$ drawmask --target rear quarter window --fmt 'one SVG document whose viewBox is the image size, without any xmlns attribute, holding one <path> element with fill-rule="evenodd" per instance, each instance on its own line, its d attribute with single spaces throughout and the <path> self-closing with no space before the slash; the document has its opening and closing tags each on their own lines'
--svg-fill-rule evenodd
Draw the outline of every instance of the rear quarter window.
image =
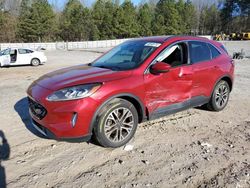
<svg viewBox="0 0 250 188">
<path fill-rule="evenodd" d="M 208 45 L 210 49 L 211 53 L 212 60 L 213 59 L 221 55 L 221 54 L 213 45 L 209 44 Z"/>
<path fill-rule="evenodd" d="M 29 53 L 33 53 L 34 51 L 27 49 L 26 48 L 26 52 Z"/>
<path fill-rule="evenodd" d="M 228 52 L 224 45 L 222 45 L 220 46 L 222 50 L 228 54 Z"/>
</svg>

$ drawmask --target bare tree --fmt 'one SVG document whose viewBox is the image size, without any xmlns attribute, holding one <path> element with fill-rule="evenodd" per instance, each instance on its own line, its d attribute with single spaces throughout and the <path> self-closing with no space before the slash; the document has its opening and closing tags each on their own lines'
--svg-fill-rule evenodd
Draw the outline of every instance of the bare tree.
<svg viewBox="0 0 250 188">
<path fill-rule="evenodd" d="M 4 9 L 4 4 L 5 0 L 0 0 L 0 11 L 3 11 Z"/>
</svg>

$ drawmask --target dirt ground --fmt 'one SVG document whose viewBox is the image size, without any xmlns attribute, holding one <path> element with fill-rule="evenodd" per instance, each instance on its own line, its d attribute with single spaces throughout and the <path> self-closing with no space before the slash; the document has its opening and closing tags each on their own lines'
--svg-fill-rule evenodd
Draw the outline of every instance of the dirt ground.
<svg viewBox="0 0 250 188">
<path fill-rule="evenodd" d="M 199 109 L 192 109 L 139 125 L 135 137 L 130 144 L 134 146 L 133 150 L 126 152 L 123 148 L 113 149 L 108 149 L 86 142 L 78 143 L 60 142 L 39 137 L 39 135 L 32 127 L 29 120 L 28 109 L 26 97 L 26 89 L 33 80 L 46 73 L 64 67 L 89 62 L 100 55 L 100 53 L 76 51 L 66 52 L 60 51 L 46 53 L 48 57 L 48 64 L 37 67 L 23 66 L 0 69 L 0 138 L 1 155 L 0 174 L 0 180 L 2 184 L 6 183 L 7 187 L 94 187 L 202 187 L 250 187 L 250 60 L 245 59 L 236 62 L 236 77 L 233 91 L 231 94 L 229 103 L 225 110 L 218 112 L 211 112 Z"/>
</svg>

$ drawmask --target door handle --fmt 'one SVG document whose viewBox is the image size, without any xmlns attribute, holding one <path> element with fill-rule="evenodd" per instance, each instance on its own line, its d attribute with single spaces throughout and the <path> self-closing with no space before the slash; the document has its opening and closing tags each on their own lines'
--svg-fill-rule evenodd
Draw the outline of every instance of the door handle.
<svg viewBox="0 0 250 188">
<path fill-rule="evenodd" d="M 183 74 L 179 74 L 180 79 L 182 77 L 191 75 L 191 73 L 181 73 Z"/>
<path fill-rule="evenodd" d="M 192 75 L 192 71 L 188 70 L 185 70 L 181 69 L 178 75 L 180 77 Z"/>
</svg>

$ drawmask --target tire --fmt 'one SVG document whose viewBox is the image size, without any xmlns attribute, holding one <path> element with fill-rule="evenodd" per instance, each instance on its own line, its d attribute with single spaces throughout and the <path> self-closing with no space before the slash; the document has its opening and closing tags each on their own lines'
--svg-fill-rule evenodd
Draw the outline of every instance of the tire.
<svg viewBox="0 0 250 188">
<path fill-rule="evenodd" d="M 40 64 L 40 60 L 36 58 L 33 58 L 31 61 L 31 65 L 34 66 L 38 66 Z"/>
<path fill-rule="evenodd" d="M 101 113 L 100 114 L 96 119 L 94 130 L 94 139 L 101 145 L 105 147 L 107 147 L 116 148 L 124 145 L 129 142 L 134 135 L 138 125 L 138 114 L 133 104 L 126 100 L 116 98 L 108 103 L 101 109 Z"/>
<path fill-rule="evenodd" d="M 222 80 L 218 82 L 215 87 L 210 100 L 207 106 L 209 110 L 216 111 L 220 111 L 224 109 L 227 105 L 229 98 L 230 93 L 230 89 L 229 85 L 226 81 Z"/>
</svg>

